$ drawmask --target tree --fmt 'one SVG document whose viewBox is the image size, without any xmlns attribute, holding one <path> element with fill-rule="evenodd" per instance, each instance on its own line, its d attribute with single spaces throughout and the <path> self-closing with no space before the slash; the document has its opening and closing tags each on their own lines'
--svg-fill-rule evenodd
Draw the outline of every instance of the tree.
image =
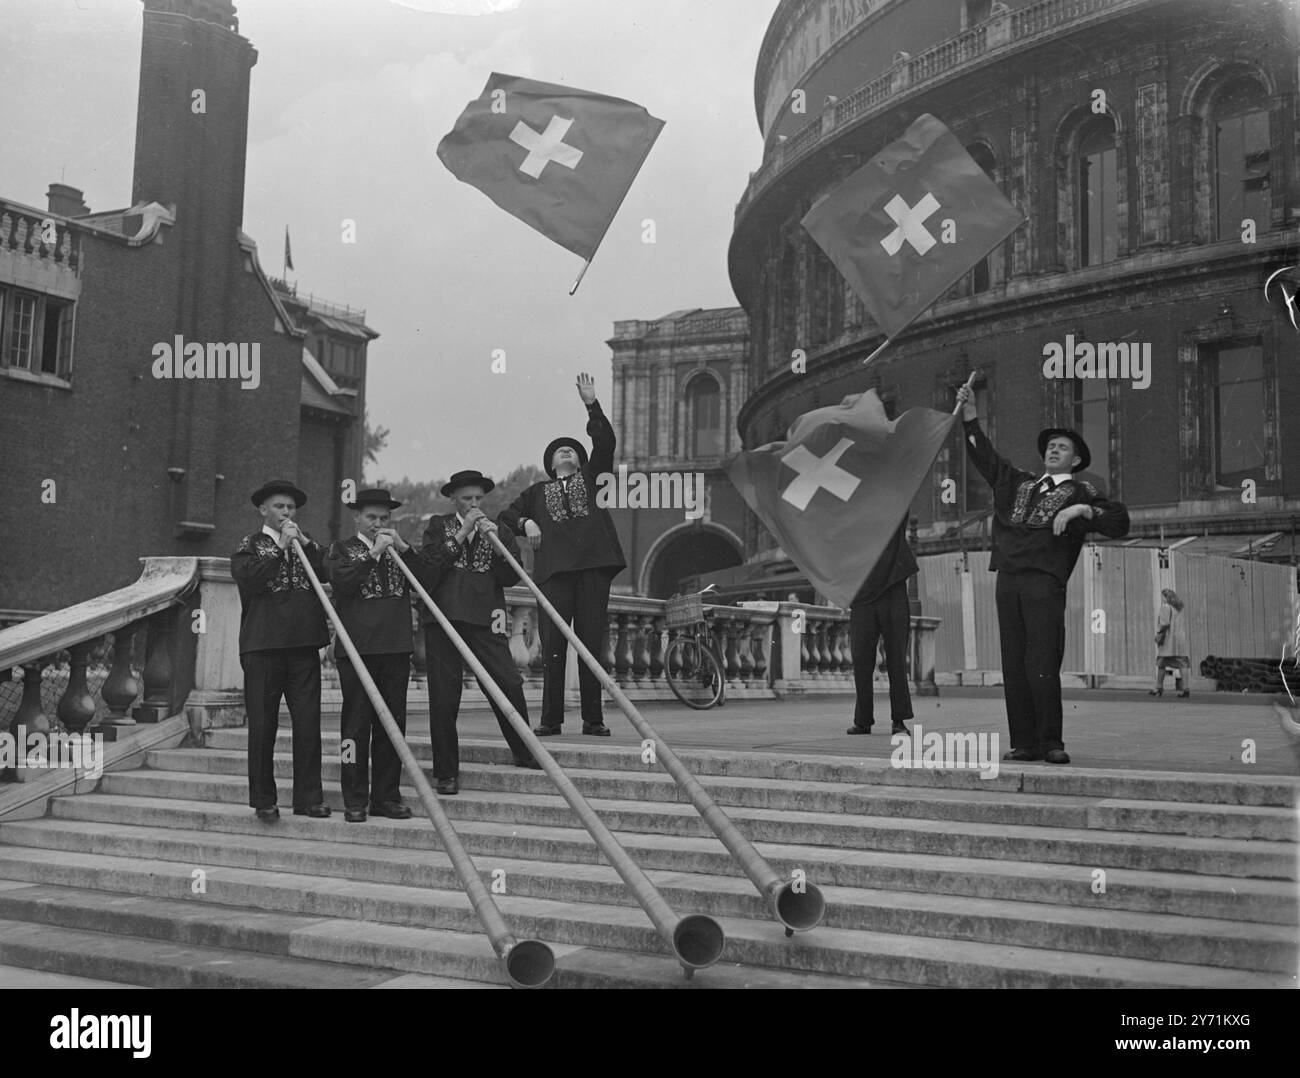
<svg viewBox="0 0 1300 1078">
<path fill-rule="evenodd" d="M 386 446 L 390 432 L 388 428 L 380 427 L 372 428 L 369 423 L 367 411 L 363 419 L 363 464 L 373 464 L 377 462 L 377 456 Z"/>
</svg>

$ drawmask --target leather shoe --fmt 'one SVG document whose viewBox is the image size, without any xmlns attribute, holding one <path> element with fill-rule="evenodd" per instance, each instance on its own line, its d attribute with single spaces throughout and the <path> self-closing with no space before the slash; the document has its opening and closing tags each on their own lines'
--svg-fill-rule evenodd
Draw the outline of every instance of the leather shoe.
<svg viewBox="0 0 1300 1078">
<path fill-rule="evenodd" d="M 1063 749 L 1055 748 L 1046 751 L 1044 758 L 1046 762 L 1054 764 L 1066 764 L 1070 763 L 1070 757 Z"/>
<path fill-rule="evenodd" d="M 512 764 L 516 767 L 530 769 L 541 770 L 542 766 L 536 758 L 515 758 Z"/>
<path fill-rule="evenodd" d="M 904 734 L 910 736 L 910 732 L 904 722 L 893 722 L 891 728 L 891 734 Z"/>
<path fill-rule="evenodd" d="M 451 795 L 457 795 L 459 791 L 458 781 L 455 777 L 454 778 L 438 779 L 436 783 L 436 790 L 437 794 L 446 796 Z"/>
<path fill-rule="evenodd" d="M 331 815 L 331 809 L 327 804 L 323 803 L 304 809 L 294 809 L 294 815 L 304 815 L 316 819 L 327 818 Z"/>
<path fill-rule="evenodd" d="M 863 727 L 857 726 L 856 724 L 847 729 L 846 733 L 850 735 L 866 735 L 871 733 L 872 729 L 870 725 Z"/>
<path fill-rule="evenodd" d="M 611 731 L 603 724 L 583 724 L 582 731 L 583 735 L 606 737 L 611 736 Z"/>
<path fill-rule="evenodd" d="M 412 818 L 412 812 L 410 808 L 399 800 L 397 801 L 388 801 L 377 803 L 372 802 L 368 808 L 371 815 L 401 820 Z"/>
<path fill-rule="evenodd" d="M 1020 748 L 1015 748 L 1004 754 L 1003 760 L 1014 761 L 1038 761 L 1042 759 L 1042 755 L 1035 750 Z"/>
<path fill-rule="evenodd" d="M 542 737 L 558 735 L 562 733 L 562 727 L 558 726 L 551 726 L 541 725 L 535 729 L 536 736 Z"/>
<path fill-rule="evenodd" d="M 345 821 L 349 823 L 364 822 L 368 819 L 366 810 L 358 808 L 345 808 L 344 815 Z"/>
<path fill-rule="evenodd" d="M 281 817 L 277 806 L 256 809 L 256 815 L 259 820 L 267 823 L 276 821 Z"/>
</svg>

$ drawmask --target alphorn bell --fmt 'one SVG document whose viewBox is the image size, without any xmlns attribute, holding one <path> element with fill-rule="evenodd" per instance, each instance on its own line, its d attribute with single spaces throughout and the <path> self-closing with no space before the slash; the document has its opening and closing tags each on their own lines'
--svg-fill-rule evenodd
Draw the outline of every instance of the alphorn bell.
<svg viewBox="0 0 1300 1078">
<path fill-rule="evenodd" d="M 806 880 L 782 880 L 745 837 L 640 713 L 596 658 L 590 652 L 496 535 L 491 534 L 493 544 L 536 597 L 538 604 L 554 621 L 626 715 L 641 736 L 654 742 L 658 759 L 763 896 L 773 916 L 785 927 L 787 936 L 816 927 L 824 916 L 825 904 L 820 889 Z"/>
<path fill-rule="evenodd" d="M 678 917 L 641 869 L 630 857 L 533 732 L 408 567 L 399 558 L 393 559 L 488 693 L 523 740 L 595 841 L 606 858 L 628 886 L 690 979 L 694 970 L 713 965 L 720 956 L 725 940 L 723 929 L 714 919 L 705 915 Z M 488 532 L 500 549 L 504 550 L 495 534 Z"/>
<path fill-rule="evenodd" d="M 295 538 L 291 542 L 362 683 L 389 738 L 414 784 L 444 849 L 450 858 L 475 911 L 495 951 L 503 965 L 508 982 L 514 988 L 540 988 L 552 979 L 555 967 L 554 956 L 548 945 L 536 940 L 517 941 L 507 928 L 500 912 L 439 802 L 336 611 L 328 598 L 299 541 Z"/>
</svg>

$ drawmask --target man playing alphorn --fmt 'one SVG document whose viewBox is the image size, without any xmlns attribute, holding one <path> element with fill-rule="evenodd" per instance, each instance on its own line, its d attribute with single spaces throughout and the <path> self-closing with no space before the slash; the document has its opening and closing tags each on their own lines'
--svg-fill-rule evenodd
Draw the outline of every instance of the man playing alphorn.
<svg viewBox="0 0 1300 1078">
<path fill-rule="evenodd" d="M 407 559 L 411 548 L 389 524 L 392 510 L 402 505 L 381 488 L 359 491 L 351 507 L 357 531 L 354 537 L 332 543 L 324 562 L 332 586 L 334 604 L 348 634 L 400 730 L 404 733 L 412 640 L 409 581 L 391 558 Z M 413 814 L 400 797 L 401 761 L 381 723 L 372 702 L 341 642 L 336 640 L 335 655 L 343 698 L 341 724 L 341 778 L 346 822 L 365 822 L 368 813 L 394 819 L 408 819 Z"/>
<path fill-rule="evenodd" d="M 239 642 L 248 725 L 249 802 L 264 823 L 279 819 L 273 761 L 281 696 L 287 702 L 292 722 L 293 814 L 321 818 L 331 815 L 322 790 L 320 719 L 321 689 L 320 650 L 329 644 L 325 615 L 291 541 L 299 540 L 313 569 L 320 571 L 323 551 L 300 530 L 292 518 L 308 498 L 302 490 L 283 480 L 270 481 L 250 496 L 265 522 L 260 531 L 245 536 L 231 559 L 230 571 L 238 586 L 242 607 Z"/>
</svg>

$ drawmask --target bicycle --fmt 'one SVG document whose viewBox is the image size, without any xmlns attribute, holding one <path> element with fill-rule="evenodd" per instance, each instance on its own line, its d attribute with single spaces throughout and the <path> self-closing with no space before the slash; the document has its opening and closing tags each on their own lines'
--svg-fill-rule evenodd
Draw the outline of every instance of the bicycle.
<svg viewBox="0 0 1300 1078">
<path fill-rule="evenodd" d="M 710 612 L 704 609 L 703 595 L 713 589 L 711 585 L 702 592 L 685 596 L 675 595 L 666 601 L 666 624 L 669 629 L 685 629 L 693 626 L 693 632 L 679 634 L 669 645 L 664 658 L 665 677 L 672 692 L 683 703 L 696 710 L 704 710 L 724 704 L 725 688 L 724 664 L 709 631 Z"/>
</svg>

